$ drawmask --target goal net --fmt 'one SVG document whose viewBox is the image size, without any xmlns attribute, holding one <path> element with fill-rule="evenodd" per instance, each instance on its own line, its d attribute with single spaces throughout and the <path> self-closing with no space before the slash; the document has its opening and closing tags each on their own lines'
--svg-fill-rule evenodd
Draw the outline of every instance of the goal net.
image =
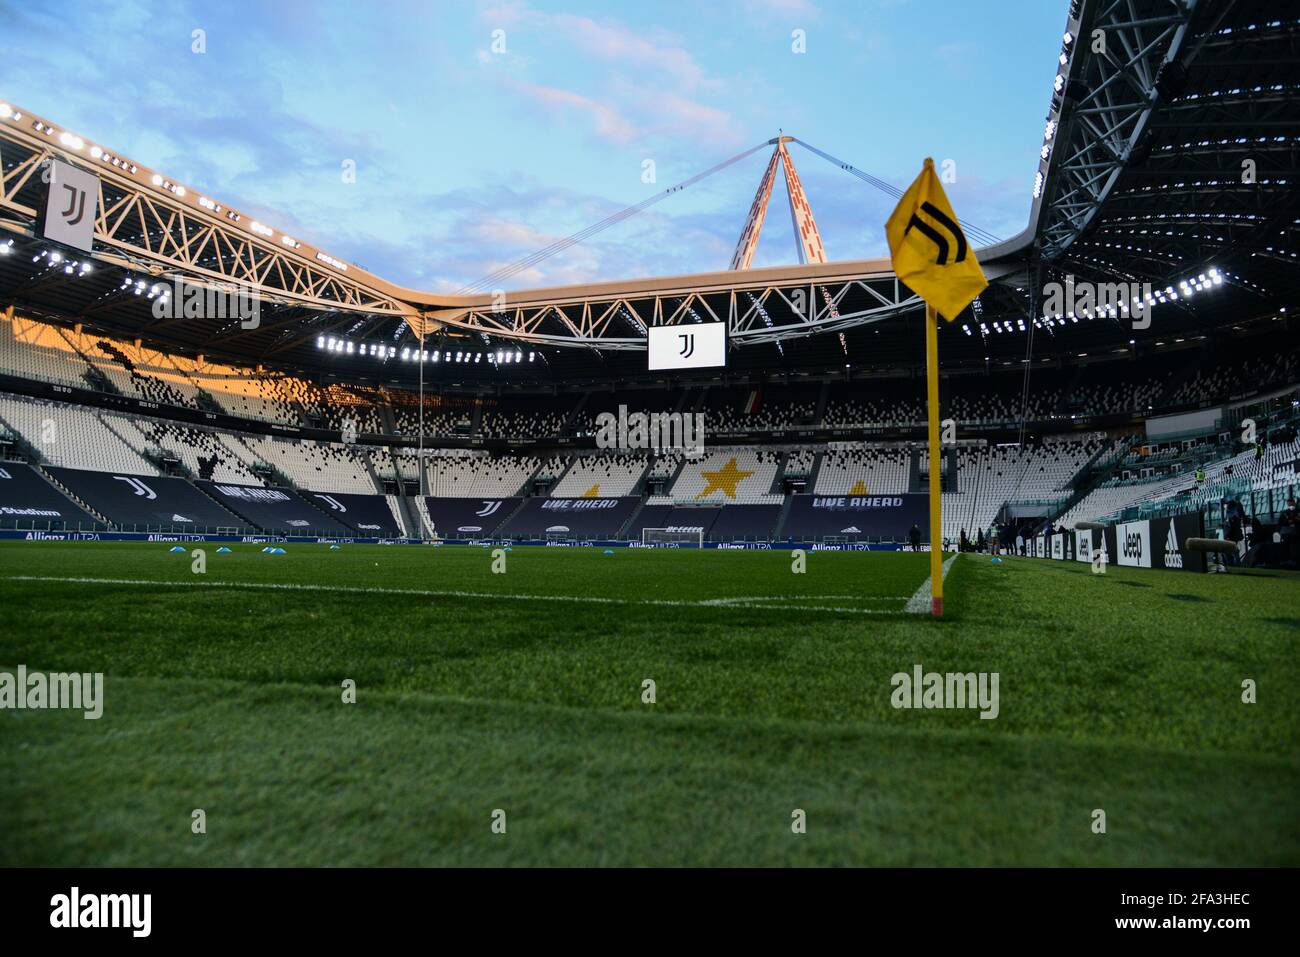
<svg viewBox="0 0 1300 957">
<path fill-rule="evenodd" d="M 666 528 L 642 528 L 642 545 L 647 546 L 692 547 L 702 548 L 703 542 L 703 529 L 699 527 L 670 527 Z"/>
</svg>

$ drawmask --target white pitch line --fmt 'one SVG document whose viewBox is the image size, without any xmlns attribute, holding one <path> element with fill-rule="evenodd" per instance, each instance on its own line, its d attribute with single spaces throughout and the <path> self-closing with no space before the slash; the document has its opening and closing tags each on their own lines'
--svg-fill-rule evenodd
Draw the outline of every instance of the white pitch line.
<svg viewBox="0 0 1300 957">
<path fill-rule="evenodd" d="M 20 581 L 186 588 L 228 588 L 254 590 L 285 590 L 353 594 L 373 594 L 441 598 L 495 599 L 501 600 L 680 607 L 717 607 L 718 599 L 686 600 L 615 598 L 592 596 L 566 596 L 444 590 L 401 589 L 383 587 L 211 581 L 161 581 L 142 579 L 125 579 L 47 576 L 6 576 L 5 580 Z M 783 605 L 766 603 L 746 597 L 724 607 L 770 610 L 820 611 L 864 615 L 894 614 L 901 610 L 874 609 L 798 604 Z M 840 596 L 804 596 L 799 600 L 814 601 L 844 597 Z M 851 596 L 860 600 L 868 596 Z M 891 595 L 889 600 L 899 600 Z"/>
<path fill-rule="evenodd" d="M 931 613 L 931 594 L 932 576 L 928 576 L 923 583 L 908 601 L 904 609 L 908 614 Z M 945 582 L 952 565 L 960 553 L 955 553 L 943 562 L 941 578 Z"/>
<path fill-rule="evenodd" d="M 813 595 L 809 596 L 793 595 L 747 596 L 701 600 L 702 605 L 727 606 L 741 604 L 753 604 L 777 602 L 792 602 L 796 603 L 811 601 L 846 600 L 866 602 L 871 601 L 905 601 L 911 596 L 840 595 Z"/>
</svg>

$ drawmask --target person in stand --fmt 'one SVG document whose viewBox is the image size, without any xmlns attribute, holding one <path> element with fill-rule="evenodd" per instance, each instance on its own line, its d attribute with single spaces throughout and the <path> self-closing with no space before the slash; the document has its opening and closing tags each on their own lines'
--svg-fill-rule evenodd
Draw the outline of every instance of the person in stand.
<svg viewBox="0 0 1300 957">
<path fill-rule="evenodd" d="M 914 523 L 909 532 L 909 539 L 911 550 L 915 552 L 920 550 L 921 535 L 921 531 L 918 525 Z"/>
<path fill-rule="evenodd" d="M 1225 538 L 1237 545 L 1237 551 L 1233 552 L 1231 556 L 1232 564 L 1237 564 L 1240 557 L 1241 546 L 1244 536 L 1244 513 L 1240 503 L 1230 498 L 1225 498 L 1224 505 L 1225 526 L 1224 531 Z"/>
<path fill-rule="evenodd" d="M 1286 509 L 1279 514 L 1279 534 L 1284 552 L 1283 561 L 1296 565 L 1300 560 L 1300 509 L 1297 509 L 1297 503 L 1295 498 L 1289 498 Z"/>
</svg>

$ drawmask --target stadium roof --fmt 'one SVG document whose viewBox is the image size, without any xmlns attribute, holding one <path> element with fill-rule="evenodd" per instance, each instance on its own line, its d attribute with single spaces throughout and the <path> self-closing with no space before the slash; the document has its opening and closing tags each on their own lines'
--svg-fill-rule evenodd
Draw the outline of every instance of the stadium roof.
<svg viewBox="0 0 1300 957">
<path fill-rule="evenodd" d="M 911 369 L 921 364 L 918 302 L 880 260 L 848 261 L 512 292 L 456 297 L 406 290 L 173 183 L 14 106 L 0 109 L 0 249 L 0 296 L 29 312 L 193 353 L 354 377 L 413 382 L 419 363 L 402 363 L 400 350 L 416 345 L 411 329 L 427 329 L 429 352 L 484 353 L 489 361 L 424 365 L 431 382 L 474 384 L 630 379 L 645 375 L 641 343 L 646 324 L 728 319 L 733 335 L 727 375 L 741 379 Z M 1036 197 L 1027 230 L 1010 241 L 978 250 L 993 283 L 973 309 L 945 330 L 942 352 L 946 367 L 1017 366 L 1032 360 L 1132 355 L 1178 341 L 1202 342 L 1286 321 L 1285 307 L 1297 294 L 1297 132 L 1300 128 L 1300 16 L 1284 16 L 1265 0 L 1074 0 L 1065 10 L 1060 74 L 1043 78 L 1046 109 L 1042 153 L 1025 161 Z M 94 256 L 73 256 L 38 237 L 36 211 L 42 200 L 41 163 L 52 156 L 95 169 L 102 179 L 104 207 Z M 149 293 L 176 277 L 254 281 L 263 311 L 257 329 L 244 329 L 236 319 L 155 319 Z M 1041 319 L 1044 285 L 1071 277 L 1083 282 L 1150 284 L 1156 303 L 1149 329 L 1134 329 L 1126 316 L 1093 309 Z M 495 364 L 497 352 L 537 353 L 538 362 Z"/>
</svg>

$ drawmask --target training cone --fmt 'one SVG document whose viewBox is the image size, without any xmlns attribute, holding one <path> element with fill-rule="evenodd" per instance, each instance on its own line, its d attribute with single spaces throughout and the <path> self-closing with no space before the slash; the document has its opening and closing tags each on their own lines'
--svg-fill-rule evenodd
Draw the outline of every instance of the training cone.
<svg viewBox="0 0 1300 957">
<path fill-rule="evenodd" d="M 175 553 L 176 552 L 186 552 L 187 550 L 182 546 L 177 545 L 173 547 L 168 551 Z"/>
<path fill-rule="evenodd" d="M 340 550 L 340 546 L 337 544 L 332 544 L 329 546 L 330 550 Z"/>
<path fill-rule="evenodd" d="M 217 553 L 231 553 L 232 550 L 228 547 L 223 546 L 217 549 Z"/>
</svg>

